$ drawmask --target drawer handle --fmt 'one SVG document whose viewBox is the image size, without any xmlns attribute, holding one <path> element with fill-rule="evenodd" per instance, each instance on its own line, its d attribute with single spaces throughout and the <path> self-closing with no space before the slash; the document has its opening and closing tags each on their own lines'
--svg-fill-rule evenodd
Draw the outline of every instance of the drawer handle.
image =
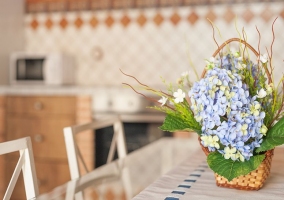
<svg viewBox="0 0 284 200">
<path fill-rule="evenodd" d="M 37 110 L 42 110 L 43 108 L 43 104 L 40 102 L 35 102 L 34 105 L 34 109 Z"/>
<path fill-rule="evenodd" d="M 45 141 L 44 140 L 44 136 L 40 134 L 36 134 L 34 137 L 34 141 L 38 143 Z"/>
</svg>

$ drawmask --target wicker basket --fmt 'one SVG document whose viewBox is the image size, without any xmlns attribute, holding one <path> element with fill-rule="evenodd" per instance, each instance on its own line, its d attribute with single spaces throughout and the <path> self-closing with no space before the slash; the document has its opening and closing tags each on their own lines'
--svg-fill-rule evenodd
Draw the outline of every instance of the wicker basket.
<svg viewBox="0 0 284 200">
<path fill-rule="evenodd" d="M 246 175 L 240 176 L 235 178 L 231 181 L 228 181 L 225 177 L 221 176 L 216 173 L 215 174 L 216 185 L 220 187 L 232 188 L 236 189 L 245 190 L 259 190 L 263 185 L 268 176 L 269 176 L 274 149 L 270 150 L 265 153 L 265 158 L 255 171 L 253 171 Z M 207 157 L 210 152 L 209 151 L 209 150 L 200 143 L 201 148 Z M 199 137 L 199 142 L 200 142 L 200 138 Z"/>
<path fill-rule="evenodd" d="M 270 169 L 273 155 L 274 149 L 270 150 L 265 153 L 265 158 L 262 162 L 257 169 L 244 176 L 240 176 L 236 178 L 235 178 L 231 181 L 229 181 L 225 178 L 215 173 L 215 177 L 217 186 L 223 187 L 232 188 L 243 190 L 258 190 L 262 187 L 270 172 Z M 241 43 L 247 48 L 251 50 L 258 58 L 259 54 L 250 44 L 249 44 L 245 41 L 238 38 L 231 38 L 218 47 L 218 49 L 214 52 L 212 56 L 214 57 L 219 54 L 222 49 L 227 45 L 232 42 L 236 42 Z M 210 153 L 208 149 L 209 148 L 206 148 L 200 143 L 200 145 L 206 156 Z M 206 73 L 206 69 L 205 68 L 201 76 L 202 78 L 204 77 Z M 268 83 L 271 83 L 271 80 L 268 75 Z M 267 71 L 265 73 L 269 74 Z M 200 138 L 199 137 L 199 142 L 200 142 Z"/>
</svg>

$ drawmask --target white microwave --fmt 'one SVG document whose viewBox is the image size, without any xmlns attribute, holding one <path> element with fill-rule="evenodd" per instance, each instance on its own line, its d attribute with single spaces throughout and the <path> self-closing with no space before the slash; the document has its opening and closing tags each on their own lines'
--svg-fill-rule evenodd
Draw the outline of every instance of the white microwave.
<svg viewBox="0 0 284 200">
<path fill-rule="evenodd" d="M 62 53 L 58 53 L 40 54 L 34 53 L 16 52 L 10 55 L 10 69 L 9 73 L 10 79 L 10 84 L 14 85 L 25 84 L 34 84 L 57 85 L 74 84 L 75 80 L 74 61 L 73 57 Z"/>
</svg>

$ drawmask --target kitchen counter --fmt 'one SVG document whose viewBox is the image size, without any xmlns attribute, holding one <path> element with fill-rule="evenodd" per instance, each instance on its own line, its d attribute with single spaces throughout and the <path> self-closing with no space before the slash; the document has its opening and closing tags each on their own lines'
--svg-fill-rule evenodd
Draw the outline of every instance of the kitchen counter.
<svg viewBox="0 0 284 200">
<path fill-rule="evenodd" d="M 153 109 L 146 108 L 155 105 L 155 103 L 149 101 L 140 95 L 135 93 L 131 88 L 121 86 L 121 87 L 114 86 L 110 87 L 82 86 L 57 86 L 35 85 L 8 85 L 6 86 L 0 86 L 0 95 L 6 96 L 4 95 L 37 96 L 46 96 L 44 95 L 60 96 L 64 95 L 71 96 L 91 96 L 92 103 L 91 107 L 94 114 L 94 118 L 110 115 L 117 114 L 121 116 L 126 122 L 141 121 L 162 122 L 165 116 L 164 114 Z M 158 100 L 160 97 L 154 97 Z"/>
<path fill-rule="evenodd" d="M 133 93 L 130 89 L 121 87 L 100 87 L 92 86 L 94 87 L 88 86 L 66 86 L 68 85 L 62 86 L 56 86 L 34 85 L 5 85 L 7 86 L 3 85 L 1 86 L 0 87 L 0 95 L 71 95 L 92 94 L 113 93 L 128 92 L 126 93 L 131 92 Z"/>
</svg>

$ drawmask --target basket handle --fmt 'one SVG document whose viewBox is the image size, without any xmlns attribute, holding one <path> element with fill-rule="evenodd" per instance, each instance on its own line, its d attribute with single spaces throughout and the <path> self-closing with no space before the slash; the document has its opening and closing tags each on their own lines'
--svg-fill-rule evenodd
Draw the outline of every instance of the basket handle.
<svg viewBox="0 0 284 200">
<path fill-rule="evenodd" d="M 231 38 L 226 41 L 219 47 L 218 48 L 213 54 L 212 56 L 214 57 L 228 44 L 235 41 L 238 42 L 242 43 L 243 44 L 247 47 L 254 53 L 256 57 L 259 57 L 259 53 L 249 44 L 246 41 L 239 38 Z M 272 82 L 271 79 L 270 75 L 267 69 L 268 68 L 264 68 L 267 75 L 269 81 L 267 82 L 271 83 Z M 203 78 L 204 77 L 206 73 L 206 69 L 204 69 L 202 73 L 201 78 Z"/>
</svg>

